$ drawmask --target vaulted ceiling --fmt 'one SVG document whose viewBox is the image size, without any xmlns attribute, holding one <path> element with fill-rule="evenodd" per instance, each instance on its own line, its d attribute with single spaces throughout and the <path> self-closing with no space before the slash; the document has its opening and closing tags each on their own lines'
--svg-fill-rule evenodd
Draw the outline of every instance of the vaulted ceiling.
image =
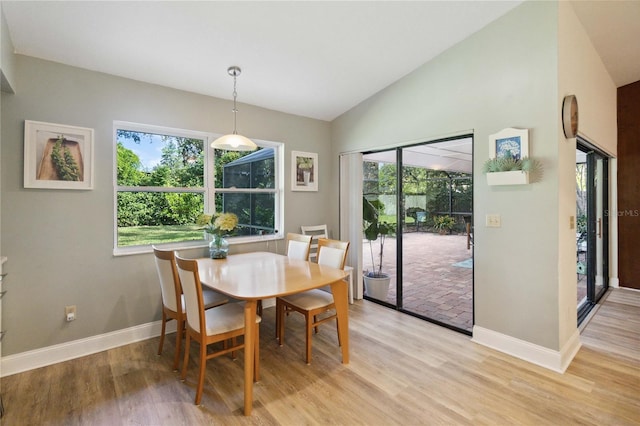
<svg viewBox="0 0 640 426">
<path fill-rule="evenodd" d="M 233 82 L 226 70 L 231 65 L 239 65 L 244 70 L 238 79 L 238 101 L 271 109 L 324 120 L 331 120 L 407 74 L 517 6 L 521 1 L 411 1 L 257 2 L 233 1 L 114 2 L 110 1 L 20 2 L 3 1 L 2 5 L 11 37 L 17 53 L 138 80 L 226 99 L 231 99 Z M 587 29 L 615 83 L 620 86 L 640 79 L 640 1 L 573 2 L 577 14 Z"/>
</svg>

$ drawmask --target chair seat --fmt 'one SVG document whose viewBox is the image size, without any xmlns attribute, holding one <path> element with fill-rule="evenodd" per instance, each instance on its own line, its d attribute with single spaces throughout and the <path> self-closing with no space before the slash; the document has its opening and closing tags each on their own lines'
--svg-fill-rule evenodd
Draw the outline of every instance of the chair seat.
<svg viewBox="0 0 640 426">
<path fill-rule="evenodd" d="M 228 303 L 205 311 L 206 336 L 214 335 L 226 333 L 231 331 L 243 329 L 244 327 L 244 306 L 237 303 Z M 260 323 L 262 318 L 258 316 L 256 318 L 256 323 Z"/>
<path fill-rule="evenodd" d="M 212 307 L 224 304 L 229 302 L 229 299 L 224 295 L 213 290 L 203 289 L 203 300 L 205 309 L 208 309 Z"/>
<path fill-rule="evenodd" d="M 314 310 L 331 304 L 334 302 L 332 294 L 322 290 L 316 289 L 283 297 L 281 299 L 290 304 L 306 310 Z"/>
<path fill-rule="evenodd" d="M 207 290 L 203 289 L 203 300 L 205 309 L 209 309 L 229 302 L 227 297 L 219 293 L 212 290 Z M 182 302 L 182 311 L 185 312 L 185 305 L 184 294 L 181 298 Z"/>
</svg>

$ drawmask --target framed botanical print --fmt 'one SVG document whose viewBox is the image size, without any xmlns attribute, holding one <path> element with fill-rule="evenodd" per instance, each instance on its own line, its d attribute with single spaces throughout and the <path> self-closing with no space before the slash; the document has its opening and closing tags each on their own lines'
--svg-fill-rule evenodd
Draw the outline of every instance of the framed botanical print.
<svg viewBox="0 0 640 426">
<path fill-rule="evenodd" d="M 93 149 L 94 129 L 26 120 L 24 138 L 24 188 L 64 189 L 86 190 L 93 189 Z"/>
<path fill-rule="evenodd" d="M 296 151 L 292 151 L 291 172 L 291 187 L 292 191 L 318 191 L 318 153 L 313 153 Z"/>
</svg>

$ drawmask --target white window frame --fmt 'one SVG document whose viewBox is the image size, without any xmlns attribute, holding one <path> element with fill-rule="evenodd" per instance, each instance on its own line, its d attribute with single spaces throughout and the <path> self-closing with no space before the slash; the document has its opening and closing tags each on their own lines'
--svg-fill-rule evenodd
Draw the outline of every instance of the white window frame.
<svg viewBox="0 0 640 426">
<path fill-rule="evenodd" d="M 222 136 L 218 134 L 122 121 L 113 121 L 113 186 L 114 190 L 113 205 L 114 218 L 113 249 L 114 256 L 148 253 L 152 252 L 152 245 L 118 247 L 117 197 L 119 192 L 128 191 L 164 192 L 185 192 L 204 193 L 205 213 L 212 213 L 215 200 L 215 193 L 235 192 L 258 193 L 271 193 L 275 194 L 274 211 L 274 225 L 275 233 L 270 235 L 233 237 L 228 240 L 231 245 L 283 239 L 281 231 L 284 213 L 284 143 L 253 139 L 258 146 L 268 148 L 273 148 L 276 175 L 274 189 L 235 189 L 215 188 L 214 171 L 214 151 L 210 146 L 210 142 Z M 201 188 L 167 188 L 118 186 L 117 181 L 117 130 L 123 130 L 146 133 L 159 134 L 204 140 L 204 178 L 205 186 Z M 184 249 L 206 247 L 208 243 L 204 240 L 164 243 L 154 244 L 158 247 L 177 250 Z"/>
</svg>

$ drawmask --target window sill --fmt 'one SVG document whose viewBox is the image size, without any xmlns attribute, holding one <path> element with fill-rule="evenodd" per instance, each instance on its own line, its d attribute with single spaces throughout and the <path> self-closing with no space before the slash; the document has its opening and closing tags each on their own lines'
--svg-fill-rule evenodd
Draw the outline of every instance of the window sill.
<svg viewBox="0 0 640 426">
<path fill-rule="evenodd" d="M 273 235 L 254 236 L 240 237 L 232 237 L 227 240 L 231 246 L 235 245 L 256 243 L 281 240 L 285 237 L 278 234 Z M 169 250 L 182 250 L 204 248 L 208 247 L 208 242 L 203 240 L 199 240 L 197 241 L 179 242 L 159 244 L 154 244 L 159 248 Z M 113 248 L 113 256 L 115 257 L 153 253 L 153 249 L 151 244 L 147 245 L 133 246 Z"/>
</svg>

